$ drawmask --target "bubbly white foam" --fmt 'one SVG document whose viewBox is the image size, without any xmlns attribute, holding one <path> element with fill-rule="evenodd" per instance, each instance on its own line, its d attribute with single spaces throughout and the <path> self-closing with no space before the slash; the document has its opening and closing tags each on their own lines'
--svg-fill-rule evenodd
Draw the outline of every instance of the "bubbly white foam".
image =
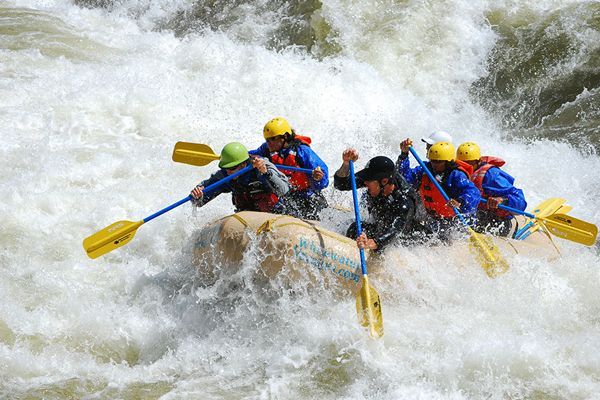
<svg viewBox="0 0 600 400">
<path fill-rule="evenodd" d="M 189 268 L 185 247 L 193 231 L 233 210 L 227 195 L 196 211 L 186 204 L 139 228 L 133 242 L 94 261 L 87 258 L 80 244 L 83 238 L 120 219 L 137 221 L 182 198 L 217 166 L 198 168 L 171 162 L 171 150 L 177 140 L 207 143 L 218 153 L 224 144 L 237 139 L 252 147 L 260 145 L 262 125 L 273 116 L 284 115 L 300 133 L 308 134 L 333 175 L 344 147 L 355 146 L 361 154 L 359 166 L 377 153 L 396 158 L 399 141 L 408 136 L 417 139 L 435 129 L 449 130 L 457 142 L 478 140 L 484 152 L 503 157 L 532 206 L 549 197 L 562 196 L 575 208 L 570 214 L 592 222 L 599 221 L 600 161 L 595 153 L 585 155 L 567 143 L 513 140 L 468 97 L 469 85 L 484 73 L 484 61 L 496 38 L 483 18 L 491 2 L 440 2 L 412 4 L 404 8 L 378 2 L 324 2 L 322 16 L 339 32 L 343 53 L 320 62 L 298 51 L 269 52 L 260 42 L 241 42 L 224 32 L 176 38 L 172 33 L 150 31 L 156 20 L 190 6 L 188 2 L 124 2 L 112 12 L 78 8 L 65 1 L 6 1 L 0 13 L 22 31 L 0 49 L 0 197 L 0 275 L 0 328 L 1 392 L 9 398 L 50 388 L 81 397 L 93 393 L 107 397 L 132 397 L 144 391 L 166 398 L 206 397 L 289 398 L 437 398 L 441 399 L 531 397 L 591 398 L 598 390 L 598 288 L 600 280 L 598 251 L 558 240 L 564 258 L 553 263 L 525 257 L 511 259 L 511 273 L 490 281 L 478 267 L 442 248 L 392 249 L 386 257 L 388 279 L 371 282 L 381 293 L 386 333 L 382 341 L 372 342 L 357 324 L 353 299 L 336 299 L 322 292 L 316 298 L 290 293 L 275 284 L 264 293 L 243 274 L 206 289 Z M 527 6 L 539 13 L 565 2 L 535 1 Z M 332 202 L 350 205 L 350 195 L 328 192 Z M 242 270 L 251 273 L 256 261 L 249 254 Z M 518 8 L 520 2 L 505 2 L 494 7 Z M 9 7 L 21 7 L 16 18 Z"/>
</svg>

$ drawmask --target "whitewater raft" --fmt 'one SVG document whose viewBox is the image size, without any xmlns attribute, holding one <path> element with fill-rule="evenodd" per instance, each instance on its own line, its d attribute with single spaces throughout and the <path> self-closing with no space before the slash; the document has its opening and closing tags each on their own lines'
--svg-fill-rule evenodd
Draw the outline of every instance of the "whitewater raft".
<svg viewBox="0 0 600 400">
<path fill-rule="evenodd" d="M 318 222 L 298 219 L 290 216 L 248 211 L 231 215 L 213 222 L 196 232 L 192 240 L 194 264 L 203 275 L 203 280 L 207 282 L 214 281 L 218 273 L 224 269 L 233 274 L 244 264 L 245 257 L 251 257 L 255 260 L 260 260 L 260 269 L 256 272 L 266 279 L 283 278 L 296 282 L 304 282 L 308 285 L 317 285 L 356 293 L 359 287 L 362 275 L 358 249 L 354 240 L 319 226 Z M 516 254 L 549 259 L 559 257 L 559 251 L 548 235 L 539 230 L 524 240 L 516 240 L 500 237 L 492 238 L 503 256 L 509 259 Z M 366 252 L 369 276 L 376 278 L 382 268 L 382 258 L 373 253 Z M 469 253 L 467 241 L 452 244 L 452 251 L 458 257 L 472 259 L 473 264 L 478 263 Z"/>
</svg>

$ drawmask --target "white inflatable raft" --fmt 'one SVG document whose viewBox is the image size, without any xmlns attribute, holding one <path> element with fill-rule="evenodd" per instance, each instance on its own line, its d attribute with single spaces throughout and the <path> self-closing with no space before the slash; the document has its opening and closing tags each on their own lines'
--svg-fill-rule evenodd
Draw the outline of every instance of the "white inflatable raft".
<svg viewBox="0 0 600 400">
<path fill-rule="evenodd" d="M 360 286 L 361 270 L 359 255 L 355 241 L 319 226 L 318 222 L 301 220 L 290 216 L 247 211 L 238 213 L 212 222 L 196 233 L 193 239 L 194 263 L 207 282 L 214 281 L 218 272 L 223 268 L 227 268 L 228 273 L 235 273 L 243 263 L 244 257 L 249 252 L 254 252 L 261 261 L 259 275 L 268 279 L 284 277 L 295 282 L 302 280 L 308 285 L 318 285 L 356 293 Z M 547 235 L 540 230 L 521 241 L 498 237 L 492 237 L 504 257 L 510 261 L 512 255 L 518 254 L 549 259 L 559 257 L 558 249 Z M 380 257 L 371 257 L 371 262 L 367 251 L 368 274 L 376 278 L 381 268 Z M 470 253 L 466 241 L 452 244 L 452 250 L 460 254 L 465 254 L 476 264 L 476 260 Z"/>
</svg>

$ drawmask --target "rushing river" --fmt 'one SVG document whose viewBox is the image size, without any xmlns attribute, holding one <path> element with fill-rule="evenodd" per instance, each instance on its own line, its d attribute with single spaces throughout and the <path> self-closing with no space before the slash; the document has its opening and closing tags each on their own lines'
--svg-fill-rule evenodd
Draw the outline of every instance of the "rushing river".
<svg viewBox="0 0 600 400">
<path fill-rule="evenodd" d="M 177 140 L 205 143 L 217 151 L 234 139 L 254 148 L 262 142 L 262 126 L 272 117 L 283 115 L 300 133 L 308 135 L 334 174 L 348 145 L 360 150 L 358 166 L 379 153 L 396 159 L 402 138 L 419 138 L 441 128 L 452 133 L 456 142 L 478 141 L 484 153 L 502 157 L 532 207 L 549 197 L 565 197 L 577 218 L 599 224 L 600 213 L 600 3 L 592 0 L 423 0 L 301 1 L 251 0 L 0 0 L 0 399 L 596 399 L 600 394 L 600 253 L 597 245 L 590 248 L 557 239 L 563 257 L 552 262 L 523 256 L 511 258 L 511 272 L 491 281 L 477 266 L 467 268 L 444 247 L 393 248 L 383 256 L 392 280 L 371 282 L 381 294 L 386 332 L 383 340 L 372 341 L 357 322 L 353 299 L 279 288 L 267 292 L 225 281 L 206 287 L 189 263 L 189 237 L 206 223 L 233 211 L 228 195 L 194 211 L 188 203 L 141 227 L 132 243 L 95 260 L 88 259 L 81 245 L 83 238 L 120 219 L 137 221 L 188 195 L 191 188 L 216 168 L 173 164 L 170 153 Z M 349 207 L 350 195 L 327 189 L 329 203 Z M 242 270 L 250 273 L 257 263 L 250 254 Z"/>
</svg>

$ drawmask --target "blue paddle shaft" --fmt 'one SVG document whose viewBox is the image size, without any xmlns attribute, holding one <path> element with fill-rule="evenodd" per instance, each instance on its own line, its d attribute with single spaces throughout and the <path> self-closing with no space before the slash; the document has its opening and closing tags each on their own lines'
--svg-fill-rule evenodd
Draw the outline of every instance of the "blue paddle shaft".
<svg viewBox="0 0 600 400">
<path fill-rule="evenodd" d="M 531 232 L 527 232 L 534 223 L 530 221 L 523 227 L 519 229 L 514 233 L 513 237 L 518 240 L 523 240 L 531 234 Z M 535 215 L 524 211 L 500 204 L 499 203 L 498 207 L 513 213 L 522 215 L 526 216 L 530 218 L 537 218 Z M 487 200 L 482 198 L 481 201 L 483 204 L 487 203 Z"/>
<path fill-rule="evenodd" d="M 278 169 L 282 169 L 287 170 L 301 172 L 309 174 L 312 174 L 313 170 L 305 168 L 296 167 L 278 164 L 276 164 L 276 166 Z"/>
<path fill-rule="evenodd" d="M 362 231 L 357 192 L 355 175 L 354 172 L 354 164 L 352 160 L 349 161 L 350 173 L 350 179 L 353 197 L 354 210 L 357 229 L 357 237 L 361 235 Z M 361 263 L 362 272 L 363 276 L 367 274 L 367 270 L 366 261 L 364 253 L 364 249 L 360 248 L 359 250 Z"/>
<path fill-rule="evenodd" d="M 439 183 L 435 178 L 431 172 L 420 158 L 411 145 L 409 150 L 419 164 L 432 182 L 448 203 L 450 199 Z M 460 220 L 462 224 L 468 227 L 469 226 L 467 222 L 464 217 L 456 207 L 452 207 L 453 211 Z"/>
<path fill-rule="evenodd" d="M 177 207 L 182 204 L 186 203 L 192 199 L 192 195 L 190 195 L 169 206 L 164 208 L 161 210 L 145 218 L 143 221 L 145 223 L 169 211 Z"/>
<path fill-rule="evenodd" d="M 526 231 L 520 235 L 517 239 L 518 240 L 524 240 L 534 232 L 527 230 L 529 231 Z"/>
<path fill-rule="evenodd" d="M 234 173 L 204 188 L 203 193 L 208 193 L 215 190 L 235 178 L 250 171 L 254 166 L 250 165 Z M 143 221 L 144 223 L 148 222 L 157 217 L 191 200 L 192 196 L 190 195 L 186 197 L 171 205 L 166 207 L 159 211 L 147 217 Z"/>
<path fill-rule="evenodd" d="M 535 221 L 530 221 L 521 228 L 517 230 L 513 237 L 518 240 L 523 240 L 530 234 L 531 234 L 530 228 L 535 225 Z"/>
<path fill-rule="evenodd" d="M 513 213 L 522 215 L 526 216 L 530 218 L 535 218 L 537 217 L 533 214 L 507 206 L 500 204 L 499 203 L 498 207 Z M 479 201 L 485 204 L 487 203 L 487 200 L 483 198 Z"/>
</svg>

